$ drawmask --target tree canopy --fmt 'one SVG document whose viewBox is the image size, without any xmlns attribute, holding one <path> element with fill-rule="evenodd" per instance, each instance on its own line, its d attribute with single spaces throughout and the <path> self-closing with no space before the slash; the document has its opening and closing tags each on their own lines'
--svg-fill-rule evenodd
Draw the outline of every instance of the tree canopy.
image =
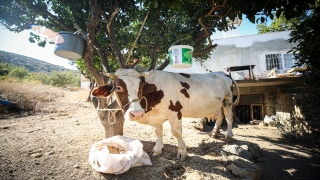
<svg viewBox="0 0 320 180">
<path fill-rule="evenodd" d="M 299 44 L 291 49 L 297 62 L 295 66 L 299 67 L 304 66 L 308 68 L 303 75 L 304 79 L 304 83 L 308 86 L 307 93 L 307 98 L 310 104 L 313 108 L 318 116 L 320 115 L 319 111 L 320 105 L 320 58 L 319 54 L 320 46 L 320 34 L 319 30 L 320 26 L 319 24 L 320 18 L 320 6 L 316 5 L 315 9 L 312 10 L 309 16 L 304 19 L 300 24 L 295 25 L 295 29 L 290 34 L 290 38 L 287 42 L 293 43 L 297 43 Z"/>
<path fill-rule="evenodd" d="M 265 23 L 263 23 L 257 24 L 257 26 L 258 34 L 262 34 L 271 32 L 275 32 L 292 30 L 295 28 L 295 24 L 299 24 L 300 23 L 300 19 L 298 17 L 294 17 L 294 18 L 288 20 L 285 18 L 283 12 L 279 17 L 275 17 L 269 26 Z"/>
<path fill-rule="evenodd" d="M 210 1 L 198 0 L 116 0 L 77 0 L 73 1 L 63 0 L 2 0 L 0 6 L 0 23 L 12 31 L 19 32 L 30 28 L 30 24 L 37 24 L 51 29 L 57 32 L 62 30 L 73 32 L 80 30 L 86 38 L 86 47 L 82 59 L 77 61 L 79 67 L 90 76 L 96 79 L 99 85 L 105 83 L 106 79 L 103 75 L 103 71 L 113 72 L 118 68 L 131 68 L 139 65 L 145 69 L 163 68 L 170 62 L 166 57 L 168 48 L 174 43 L 189 44 L 194 47 L 193 57 L 201 61 L 208 58 L 211 50 L 217 46 L 209 37 L 217 31 L 225 31 L 229 28 L 233 28 L 228 20 L 247 18 L 253 23 L 264 22 L 266 18 L 274 16 L 272 12 L 276 11 L 277 15 L 283 13 L 286 18 L 298 16 L 304 13 L 314 1 L 310 0 L 302 1 L 288 1 L 278 0 L 274 1 L 230 0 L 214 0 Z M 29 40 L 31 41 L 38 37 L 34 36 Z M 44 41 L 39 44 L 45 46 Z M 166 59 L 163 63 L 159 59 Z"/>
</svg>

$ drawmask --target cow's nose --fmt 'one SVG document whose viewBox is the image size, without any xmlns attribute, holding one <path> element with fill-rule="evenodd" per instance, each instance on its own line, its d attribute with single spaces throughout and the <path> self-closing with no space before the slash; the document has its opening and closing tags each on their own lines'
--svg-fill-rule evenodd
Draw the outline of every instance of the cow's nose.
<svg viewBox="0 0 320 180">
<path fill-rule="evenodd" d="M 130 112 L 130 114 L 134 116 L 135 117 L 139 117 L 143 115 L 144 114 L 144 110 L 143 109 L 141 110 L 135 110 Z"/>
</svg>

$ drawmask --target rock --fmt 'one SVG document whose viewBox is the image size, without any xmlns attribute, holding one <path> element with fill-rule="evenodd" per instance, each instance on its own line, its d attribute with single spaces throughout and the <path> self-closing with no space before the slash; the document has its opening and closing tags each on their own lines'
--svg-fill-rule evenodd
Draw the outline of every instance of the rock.
<svg viewBox="0 0 320 180">
<path fill-rule="evenodd" d="M 221 154 L 223 150 L 219 147 L 216 146 L 212 148 L 212 155 L 215 154 L 217 156 L 221 155 Z"/>
<path fill-rule="evenodd" d="M 36 153 L 29 155 L 34 158 L 39 158 L 43 155 L 40 153 Z"/>
<path fill-rule="evenodd" d="M 202 161 L 202 158 L 198 156 L 193 156 L 192 158 L 193 162 L 194 162 L 198 163 Z"/>
<path fill-rule="evenodd" d="M 50 151 L 46 153 L 44 154 L 48 156 L 54 154 L 56 152 L 52 151 Z"/>
<path fill-rule="evenodd" d="M 199 173 L 197 172 L 193 172 L 189 174 L 188 174 L 186 178 L 186 180 L 201 180 L 202 179 Z"/>
<path fill-rule="evenodd" d="M 227 159 L 231 160 L 231 164 L 227 165 L 227 169 L 231 170 L 232 173 L 243 178 L 250 178 L 254 180 L 258 180 L 260 177 L 262 173 L 262 171 L 259 166 L 248 160 L 237 156 L 232 155 Z"/>
<path fill-rule="evenodd" d="M 237 145 L 231 145 L 227 147 L 227 151 L 232 154 L 237 155 L 243 158 L 250 160 L 252 160 L 252 153 Z"/>
<path fill-rule="evenodd" d="M 74 168 L 75 168 L 79 169 L 80 167 L 80 166 L 76 164 L 75 166 L 74 164 Z"/>
<path fill-rule="evenodd" d="M 251 154 L 252 152 L 252 157 L 253 159 L 257 159 L 261 157 L 260 147 L 256 144 L 254 143 L 247 143 L 249 144 L 241 145 L 240 147 L 250 152 Z"/>
<path fill-rule="evenodd" d="M 206 118 L 201 118 L 197 120 L 194 126 L 195 128 L 195 129 L 199 130 L 203 132 L 205 128 L 206 122 Z"/>
</svg>

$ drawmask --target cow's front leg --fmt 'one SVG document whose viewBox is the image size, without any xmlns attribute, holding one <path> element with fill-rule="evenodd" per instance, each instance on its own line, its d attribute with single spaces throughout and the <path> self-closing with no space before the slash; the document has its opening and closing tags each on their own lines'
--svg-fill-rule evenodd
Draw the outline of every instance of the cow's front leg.
<svg viewBox="0 0 320 180">
<path fill-rule="evenodd" d="M 163 141 L 163 125 L 159 125 L 161 126 L 157 126 L 155 129 L 155 133 L 157 137 L 157 139 L 155 147 L 154 147 L 152 152 L 152 156 L 158 156 L 162 154 L 163 146 L 164 148 Z"/>
<path fill-rule="evenodd" d="M 182 138 L 182 121 L 177 119 L 173 119 L 175 120 L 169 120 L 169 121 L 171 125 L 171 130 L 173 135 L 177 138 L 178 144 L 178 150 L 177 159 L 185 160 L 187 157 L 186 145 L 185 144 Z"/>
</svg>

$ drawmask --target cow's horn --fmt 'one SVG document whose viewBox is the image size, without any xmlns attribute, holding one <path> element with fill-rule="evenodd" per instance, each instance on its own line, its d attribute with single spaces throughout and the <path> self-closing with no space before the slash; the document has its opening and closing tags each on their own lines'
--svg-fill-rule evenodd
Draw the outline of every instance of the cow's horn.
<svg viewBox="0 0 320 180">
<path fill-rule="evenodd" d="M 113 78 L 116 76 L 112 73 L 108 73 L 104 71 L 103 70 L 103 74 L 108 77 Z"/>
<path fill-rule="evenodd" d="M 154 71 L 152 70 L 148 72 L 144 72 L 140 73 L 142 77 L 143 76 L 148 76 Z"/>
</svg>

